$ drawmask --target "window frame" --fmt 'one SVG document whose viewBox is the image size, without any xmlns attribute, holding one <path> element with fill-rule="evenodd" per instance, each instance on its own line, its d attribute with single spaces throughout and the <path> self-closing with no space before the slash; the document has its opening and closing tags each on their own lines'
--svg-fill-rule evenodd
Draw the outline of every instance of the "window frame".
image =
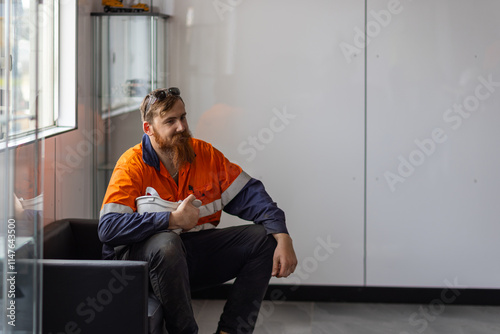
<svg viewBox="0 0 500 334">
<path fill-rule="evenodd" d="M 38 139 L 51 137 L 77 128 L 77 109 L 78 103 L 77 84 L 78 26 L 78 8 L 77 1 L 71 0 L 53 0 L 53 10 L 47 14 L 53 21 L 54 40 L 52 49 L 53 67 L 52 75 L 53 87 L 51 101 L 47 101 L 52 110 L 53 122 L 49 125 L 37 128 L 31 128 L 25 131 L 13 134 L 9 133 L 9 123 L 13 121 L 12 110 L 13 106 L 9 98 L 6 99 L 5 114 L 0 121 L 5 122 L 6 137 L 0 140 L 0 150 L 10 147 L 14 147 L 34 141 Z M 4 14 L 6 18 L 3 24 L 4 38 L 10 34 L 11 12 Z M 30 87 L 35 80 L 37 86 L 41 84 L 38 78 L 40 72 L 37 67 L 36 74 L 29 75 Z M 9 58 L 13 48 L 13 44 L 6 40 L 6 49 L 3 56 Z M 11 87 L 10 80 L 6 80 L 6 90 L 5 95 L 10 94 Z M 48 104 L 43 104 L 38 101 L 33 108 L 43 108 Z M 30 6 L 37 5 L 40 0 L 30 0 Z M 44 111 L 37 109 L 34 117 L 39 117 Z M 38 43 L 40 43 L 40 33 L 36 32 Z M 5 0 L 10 2 L 10 6 L 6 6 L 7 10 L 12 7 L 11 0 Z M 38 6 L 36 15 L 40 15 Z M 4 79 L 10 74 L 3 74 Z"/>
</svg>

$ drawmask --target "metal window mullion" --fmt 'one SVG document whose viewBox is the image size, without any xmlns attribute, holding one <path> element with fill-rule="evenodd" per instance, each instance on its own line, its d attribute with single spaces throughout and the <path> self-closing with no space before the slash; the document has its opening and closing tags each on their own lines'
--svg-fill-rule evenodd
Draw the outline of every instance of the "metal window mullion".
<svg viewBox="0 0 500 334">
<path fill-rule="evenodd" d="M 157 62 L 157 47 L 156 43 L 157 37 L 157 19 L 155 16 L 151 16 L 150 20 L 151 24 L 150 48 L 151 56 L 151 62 L 150 66 L 151 76 L 151 91 L 152 91 L 158 88 L 156 84 Z"/>
<path fill-rule="evenodd" d="M 11 1 L 7 0 L 4 3 L 4 13 L 2 13 L 4 17 L 3 28 L 4 51 L 3 58 L 3 82 L 4 88 L 1 93 L 4 107 L 2 118 L 0 122 L 4 122 L 5 128 L 5 137 L 6 147 L 8 147 L 9 129 L 9 114 L 10 102 L 9 98 L 10 74 L 10 41 Z M 9 182 L 10 164 L 9 150 L 6 149 L 0 152 L 3 157 L 2 161 L 4 165 L 3 167 L 4 175 L 0 176 L 0 180 L 3 180 L 3 186 L 1 190 L 3 195 L 4 200 L 2 204 L 3 208 L 2 213 L 2 223 L 0 229 L 0 237 L 4 239 L 2 243 L 6 254 L 7 246 L 7 223 L 9 218 L 10 208 L 8 199 L 12 196 L 10 196 Z M 8 271 L 7 261 L 4 260 L 2 265 L 3 271 L 2 280 L 5 281 L 6 277 L 4 276 Z M 3 297 L 2 300 L 2 309 L 7 311 L 8 303 L 8 298 Z M 2 284 L 2 296 L 7 296 L 8 289 L 6 284 Z M 4 324 L 5 331 L 6 334 L 10 332 L 10 327 Z M 4 323 L 7 321 L 4 318 Z"/>
<path fill-rule="evenodd" d="M 30 45 L 29 52 L 29 69 L 30 77 L 29 84 L 30 88 L 29 103 L 29 107 L 30 115 L 35 115 L 35 128 L 36 130 L 38 125 L 37 116 L 37 110 L 36 112 L 37 102 L 38 74 L 37 72 L 38 66 L 37 66 L 39 49 L 38 48 L 38 9 L 37 11 L 38 4 L 38 0 L 30 0 L 29 17 L 30 24 L 29 35 L 29 41 Z M 32 80 L 32 74 L 35 77 Z"/>
<path fill-rule="evenodd" d="M 53 102 L 53 122 L 56 126 L 59 118 L 59 102 L 60 96 L 59 91 L 60 77 L 59 79 L 60 70 L 60 51 L 61 47 L 60 32 L 60 22 L 59 1 L 53 1 L 51 5 L 52 5 L 53 15 L 53 37 L 54 35 L 53 46 L 53 86 L 52 94 Z"/>
</svg>

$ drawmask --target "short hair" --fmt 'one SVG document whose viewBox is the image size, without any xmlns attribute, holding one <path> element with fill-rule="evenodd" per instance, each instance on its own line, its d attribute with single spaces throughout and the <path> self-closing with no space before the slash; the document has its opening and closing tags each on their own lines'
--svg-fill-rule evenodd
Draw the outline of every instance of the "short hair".
<svg viewBox="0 0 500 334">
<path fill-rule="evenodd" d="M 163 91 L 168 91 L 164 88 L 160 88 L 153 91 L 146 96 L 143 100 L 140 107 L 141 117 L 142 121 L 145 122 L 152 123 L 153 119 L 158 115 L 162 115 L 171 110 L 177 100 L 181 100 L 184 105 L 184 102 L 180 95 L 167 94 L 164 99 L 159 99 L 155 101 L 151 104 L 148 103 L 152 97 L 155 97 L 158 92 Z"/>
</svg>

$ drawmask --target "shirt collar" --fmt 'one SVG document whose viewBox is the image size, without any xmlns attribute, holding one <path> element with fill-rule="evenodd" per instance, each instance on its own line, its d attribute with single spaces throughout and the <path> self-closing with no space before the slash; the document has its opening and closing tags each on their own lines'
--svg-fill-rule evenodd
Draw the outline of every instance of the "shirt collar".
<svg viewBox="0 0 500 334">
<path fill-rule="evenodd" d="M 147 134 L 143 134 L 142 141 L 142 157 L 144 162 L 149 165 L 153 167 L 158 171 L 160 171 L 160 161 L 157 154 L 153 148 L 149 137 Z"/>
</svg>

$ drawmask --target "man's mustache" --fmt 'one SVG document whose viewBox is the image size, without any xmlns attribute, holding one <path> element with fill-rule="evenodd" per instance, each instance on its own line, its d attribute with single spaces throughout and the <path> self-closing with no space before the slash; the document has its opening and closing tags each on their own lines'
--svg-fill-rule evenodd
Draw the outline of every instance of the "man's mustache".
<svg viewBox="0 0 500 334">
<path fill-rule="evenodd" d="M 172 136 L 172 140 L 188 139 L 191 138 L 191 135 L 189 131 L 182 131 L 184 132 L 177 133 Z"/>
</svg>

